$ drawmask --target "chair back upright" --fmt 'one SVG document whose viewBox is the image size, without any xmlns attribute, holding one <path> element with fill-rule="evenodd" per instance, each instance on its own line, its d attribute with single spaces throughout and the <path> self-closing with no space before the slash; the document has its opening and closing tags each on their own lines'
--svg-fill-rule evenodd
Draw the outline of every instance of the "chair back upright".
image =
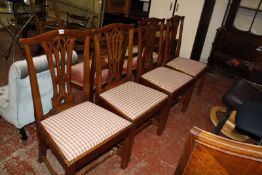
<svg viewBox="0 0 262 175">
<path fill-rule="evenodd" d="M 138 22 L 138 50 L 137 71 L 137 78 L 138 78 L 143 74 L 147 72 L 152 70 L 157 67 L 160 66 L 162 57 L 163 39 L 164 23 L 165 19 L 153 18 L 148 18 L 146 19 Z"/>
<path fill-rule="evenodd" d="M 165 40 L 164 57 L 162 65 L 164 65 L 169 61 L 179 56 L 180 52 L 182 37 L 184 20 L 185 16 L 180 16 L 176 15 L 166 20 L 166 30 L 164 40 Z"/>
<path fill-rule="evenodd" d="M 50 71 L 52 81 L 53 89 L 53 96 L 50 100 L 52 101 L 52 107 L 51 111 L 47 114 L 48 116 L 62 111 L 70 107 L 74 104 L 74 96 L 72 95 L 70 81 L 71 83 L 71 75 L 72 57 L 74 45 L 77 38 L 85 38 L 85 44 L 84 55 L 85 59 L 84 68 L 84 96 L 88 99 L 90 90 L 89 83 L 89 75 L 90 71 L 89 62 L 89 49 L 90 31 L 58 30 L 54 30 L 31 38 L 24 38 L 19 40 L 24 44 L 24 49 L 28 66 L 30 80 L 32 92 L 34 109 L 35 112 L 36 122 L 40 122 L 46 117 L 43 113 L 42 105 L 36 73 L 36 71 L 32 57 L 31 51 L 35 45 L 40 44 L 44 51 L 46 55 Z"/>
<path fill-rule="evenodd" d="M 96 74 L 95 78 L 96 88 L 96 94 L 98 95 L 105 91 L 132 79 L 132 62 L 133 42 L 134 28 L 133 24 L 110 24 L 106 26 L 98 29 L 93 30 L 94 35 L 95 61 L 95 69 Z M 123 70 L 124 63 L 127 57 L 126 65 L 127 64 L 125 72 Z M 103 77 L 105 73 L 107 77 L 105 81 Z M 128 53 L 126 56 L 126 52 Z"/>
</svg>

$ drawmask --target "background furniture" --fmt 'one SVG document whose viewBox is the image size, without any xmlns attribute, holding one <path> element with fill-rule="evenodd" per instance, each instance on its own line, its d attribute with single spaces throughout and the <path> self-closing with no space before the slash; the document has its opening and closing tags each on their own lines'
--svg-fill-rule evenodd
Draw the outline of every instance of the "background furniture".
<svg viewBox="0 0 262 175">
<path fill-rule="evenodd" d="M 89 97 L 90 87 L 90 70 L 89 49 L 91 30 L 87 31 L 71 30 L 54 30 L 32 38 L 20 39 L 24 46 L 27 64 L 28 64 L 29 74 L 33 99 L 36 123 L 38 142 L 38 159 L 40 163 L 44 161 L 52 174 L 56 174 L 54 168 L 47 158 L 47 150 L 50 149 L 64 169 L 66 175 L 85 174 L 107 158 L 112 155 L 117 154 L 122 158 L 121 167 L 126 168 L 130 158 L 133 141 L 133 128 L 130 122 L 88 101 L 79 103 L 74 100 L 70 83 L 72 59 L 74 43 L 77 38 L 85 38 L 85 47 L 84 52 L 85 64 L 84 73 L 85 75 L 83 95 L 86 101 Z M 51 84 L 53 93 L 48 100 L 52 105 L 51 109 L 47 114 L 43 114 L 42 103 L 40 99 L 39 84 L 37 80 L 37 76 L 30 49 L 36 44 L 41 44 L 48 60 L 48 65 L 50 72 L 48 77 L 52 79 Z M 114 147 L 116 147 L 114 152 L 107 152 Z"/>
<path fill-rule="evenodd" d="M 262 10 L 261 0 L 229 0 L 228 5 L 221 28 L 218 29 L 216 35 L 208 62 L 210 66 L 218 67 L 227 72 L 231 75 L 235 75 L 240 76 L 244 78 L 250 78 L 250 75 L 257 64 L 261 65 L 262 63 L 261 54 L 262 56 L 262 28 L 261 24 L 262 20 Z M 261 72 L 262 70 L 260 67 L 260 70 L 255 70 Z"/>
<path fill-rule="evenodd" d="M 9 71 L 8 76 L 8 85 L 0 87 L 0 115 L 7 121 L 16 127 L 19 131 L 22 139 L 24 142 L 27 138 L 25 130 L 25 126 L 35 121 L 33 105 L 32 96 L 30 88 L 31 88 L 29 80 L 28 66 L 25 59 L 21 61 L 17 61 L 12 64 Z M 51 103 L 48 99 L 53 95 L 52 86 L 47 60 L 45 55 L 41 55 L 33 58 L 36 67 L 37 75 L 39 82 L 40 91 L 43 108 L 43 112 L 46 113 L 51 109 Z M 73 56 L 73 64 L 77 63 L 77 55 L 74 51 Z"/>
<path fill-rule="evenodd" d="M 253 102 L 247 101 L 249 102 L 245 102 L 238 110 L 238 111 L 236 119 L 236 125 L 238 129 L 254 138 L 257 142 L 258 145 L 262 145 L 262 116 L 262 102 L 258 103 L 257 102 Z"/>
<path fill-rule="evenodd" d="M 93 26 L 88 26 L 88 22 L 90 18 L 89 17 L 81 16 L 67 12 L 66 28 L 73 29 L 85 29 L 90 28 Z"/>
<path fill-rule="evenodd" d="M 103 21 L 103 26 L 104 26 L 111 23 L 125 23 L 129 24 L 133 23 L 137 24 L 138 21 L 142 19 L 146 18 L 149 16 L 149 12 L 151 0 L 107 0 L 105 6 L 104 16 Z"/>
<path fill-rule="evenodd" d="M 262 170 L 262 147 L 230 140 L 224 138 L 210 133 L 195 127 L 191 129 L 191 134 L 188 139 L 181 157 L 179 161 L 178 165 L 174 174 L 177 175 L 192 175 L 203 174 L 222 175 L 220 174 L 233 175 L 237 174 L 239 175 L 254 174 L 255 175 L 261 174 Z"/>
<path fill-rule="evenodd" d="M 218 124 L 214 129 L 214 133 L 218 134 L 224 125 L 225 123 L 229 118 L 232 112 L 235 110 L 237 111 L 236 120 L 237 121 L 239 121 L 240 126 L 239 127 L 240 129 L 250 131 L 246 128 L 254 128 L 251 131 L 246 133 L 252 138 L 254 135 L 256 140 L 261 140 L 261 135 L 259 127 L 261 127 L 260 122 L 261 124 L 261 120 L 259 120 L 259 109 L 257 113 L 255 109 L 259 107 L 259 105 L 250 105 L 250 102 L 254 103 L 262 103 L 262 86 L 254 83 L 250 81 L 243 79 L 239 79 L 241 80 L 236 81 L 228 90 L 223 97 L 222 101 L 226 105 L 227 109 L 224 114 L 221 118 L 219 123 Z M 246 103 L 248 104 L 243 107 L 244 106 L 242 105 Z M 239 115 L 241 120 L 238 120 Z M 242 112 L 240 114 L 240 108 Z M 247 124 L 245 127 L 245 123 Z M 236 125 L 237 127 L 238 129 L 238 125 Z M 249 112 L 247 111 L 250 110 Z"/>
</svg>

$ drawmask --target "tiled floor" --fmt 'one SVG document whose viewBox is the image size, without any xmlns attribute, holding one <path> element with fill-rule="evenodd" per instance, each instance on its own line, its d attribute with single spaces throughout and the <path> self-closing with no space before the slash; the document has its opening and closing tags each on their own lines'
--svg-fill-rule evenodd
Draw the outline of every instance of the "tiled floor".
<svg viewBox="0 0 262 175">
<path fill-rule="evenodd" d="M 174 173 L 177 164 L 187 137 L 192 126 L 196 126 L 207 131 L 211 131 L 212 127 L 212 124 L 209 118 L 211 108 L 216 105 L 221 105 L 220 99 L 233 80 L 217 73 L 209 73 L 202 93 L 199 97 L 196 94 L 196 89 L 195 89 L 187 112 L 183 113 L 181 112 L 181 105 L 178 104 L 171 108 L 170 115 L 169 115 L 166 128 L 164 132 L 161 136 L 156 136 L 156 126 L 151 125 L 136 136 L 133 149 L 131 160 L 127 168 L 123 170 L 120 167 L 120 158 L 115 155 L 90 172 L 91 175 L 133 175 L 137 174 L 142 175 L 170 175 Z M 37 144 L 34 124 L 27 126 L 26 129 L 29 139 L 26 145 L 22 145 L 20 141 L 19 136 L 15 128 L 2 118 L 0 118 L 0 175 L 31 174 L 50 174 L 44 163 L 39 164 L 37 160 Z M 7 71 L 9 68 L 10 60 L 6 61 L 2 58 L 0 58 L 0 85 L 3 85 L 7 83 Z M 55 159 L 50 154 L 50 158 L 56 168 L 57 167 L 59 172 L 62 172 L 60 167 Z M 0 45 L 0 49 L 3 44 L 1 40 Z"/>
</svg>

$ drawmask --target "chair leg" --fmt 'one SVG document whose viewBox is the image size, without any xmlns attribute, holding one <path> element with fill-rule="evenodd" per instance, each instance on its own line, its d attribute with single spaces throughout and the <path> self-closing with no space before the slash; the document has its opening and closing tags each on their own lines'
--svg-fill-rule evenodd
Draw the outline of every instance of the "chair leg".
<svg viewBox="0 0 262 175">
<path fill-rule="evenodd" d="M 23 144 L 25 145 L 28 137 L 27 136 L 26 132 L 24 127 L 19 129 L 18 128 L 19 135 L 20 133 L 20 137 L 21 139 Z"/>
<path fill-rule="evenodd" d="M 38 133 L 38 160 L 41 164 L 43 161 L 43 157 L 46 157 L 47 151 L 47 147 L 48 149 L 47 145 L 42 137 L 40 133 Z"/>
<path fill-rule="evenodd" d="M 129 136 L 126 138 L 125 138 L 124 142 L 124 146 L 123 150 L 124 148 L 123 152 L 124 151 L 122 155 L 121 166 L 122 169 L 125 169 L 127 166 L 130 160 L 132 152 L 133 145 L 135 132 L 135 127 L 132 127 L 130 130 Z"/>
<path fill-rule="evenodd" d="M 160 115 L 161 115 L 159 121 L 159 123 L 157 131 L 157 135 L 162 135 L 163 132 L 165 128 L 167 120 L 169 113 L 170 108 L 172 103 L 172 99 L 173 98 L 169 97 L 167 103 L 166 105 L 165 103 L 165 106 Z"/>
<path fill-rule="evenodd" d="M 231 108 L 227 108 L 226 112 L 223 114 L 222 119 L 223 120 L 220 120 L 216 127 L 213 129 L 212 133 L 217 134 L 220 132 L 226 122 L 229 118 L 233 110 Z"/>
<path fill-rule="evenodd" d="M 184 112 L 186 112 L 191 98 L 193 90 L 193 86 L 191 86 L 185 96 L 183 100 L 183 106 L 181 111 Z"/>
<path fill-rule="evenodd" d="M 197 95 L 200 95 L 202 92 L 202 88 L 203 90 L 204 83 L 206 79 L 207 72 L 205 71 L 202 76 L 201 75 L 200 81 L 198 86 Z"/>
<path fill-rule="evenodd" d="M 76 174 L 74 166 L 73 165 L 68 167 L 65 169 L 65 175 L 75 175 Z"/>
</svg>

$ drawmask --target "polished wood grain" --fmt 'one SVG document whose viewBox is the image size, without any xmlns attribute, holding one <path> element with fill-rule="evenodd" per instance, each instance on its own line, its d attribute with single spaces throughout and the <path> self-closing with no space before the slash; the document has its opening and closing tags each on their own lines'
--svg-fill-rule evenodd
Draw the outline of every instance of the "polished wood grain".
<svg viewBox="0 0 262 175">
<path fill-rule="evenodd" d="M 180 160 L 175 172 L 175 175 L 187 174 L 190 175 L 208 174 L 219 175 L 236 175 L 234 174 L 243 175 L 250 174 L 254 175 L 258 175 L 262 173 L 262 147 L 254 145 L 243 143 L 227 139 L 210 133 L 202 130 L 198 128 L 194 127 L 191 131 L 191 135 L 188 140 L 185 146 L 185 149 Z"/>
</svg>

